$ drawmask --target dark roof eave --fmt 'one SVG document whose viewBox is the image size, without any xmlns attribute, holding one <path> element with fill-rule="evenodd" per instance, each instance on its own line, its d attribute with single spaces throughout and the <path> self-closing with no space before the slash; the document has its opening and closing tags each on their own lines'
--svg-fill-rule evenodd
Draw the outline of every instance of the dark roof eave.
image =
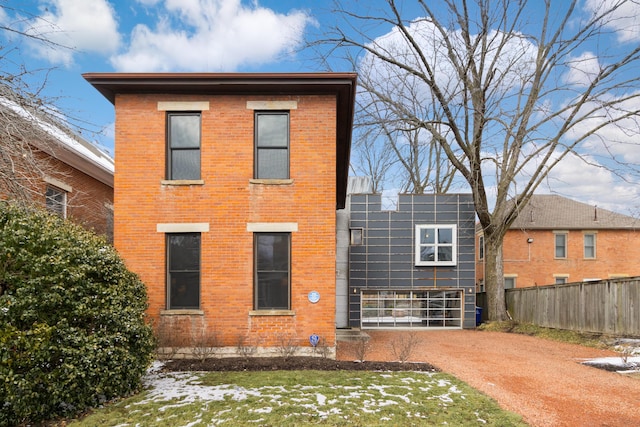
<svg viewBox="0 0 640 427">
<path fill-rule="evenodd" d="M 148 93 L 177 94 L 242 94 L 265 95 L 303 94 L 335 94 L 337 99 L 336 170 L 336 208 L 341 209 L 345 207 L 355 99 L 357 74 L 353 73 L 86 73 L 82 76 L 115 106 L 115 94 L 141 94 Z"/>
</svg>

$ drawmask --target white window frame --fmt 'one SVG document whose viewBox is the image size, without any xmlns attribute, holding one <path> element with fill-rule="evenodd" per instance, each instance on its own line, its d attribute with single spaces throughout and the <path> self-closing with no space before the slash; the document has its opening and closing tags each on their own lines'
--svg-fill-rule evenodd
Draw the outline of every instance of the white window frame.
<svg viewBox="0 0 640 427">
<path fill-rule="evenodd" d="M 568 257 L 568 233 L 563 231 L 557 231 L 559 232 L 554 232 L 554 259 L 567 259 Z M 564 255 L 562 256 L 558 256 L 557 253 L 558 245 L 557 238 L 561 235 L 564 239 Z"/>
<path fill-rule="evenodd" d="M 457 265 L 457 225 L 453 224 L 419 224 L 415 226 L 415 239 L 414 243 L 415 257 L 415 266 L 453 266 Z M 436 238 L 434 244 L 421 244 L 420 237 L 420 232 L 426 229 L 435 230 L 443 229 L 447 229 L 451 230 L 452 238 L 452 242 L 446 244 L 438 243 Z M 424 261 L 420 259 L 421 247 L 432 246 L 434 247 L 434 254 L 438 255 L 438 247 L 452 247 L 452 259 L 445 261 L 433 260 L 435 261 Z"/>
<path fill-rule="evenodd" d="M 517 275 L 504 275 L 504 289 L 513 289 L 517 287 Z M 508 280 L 512 282 L 513 286 L 507 286 L 507 282 Z"/>
<path fill-rule="evenodd" d="M 585 232 L 583 235 L 583 253 L 584 259 L 596 259 L 597 253 L 597 236 L 595 232 Z M 593 240 L 592 244 L 593 252 L 592 256 L 587 256 L 587 236 L 592 236 Z"/>
</svg>

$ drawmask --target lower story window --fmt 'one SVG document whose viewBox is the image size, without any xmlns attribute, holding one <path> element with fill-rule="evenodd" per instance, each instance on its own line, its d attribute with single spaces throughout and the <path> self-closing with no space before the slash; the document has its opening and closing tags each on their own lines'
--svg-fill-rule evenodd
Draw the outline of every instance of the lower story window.
<svg viewBox="0 0 640 427">
<path fill-rule="evenodd" d="M 516 277 L 514 276 L 505 276 L 504 279 L 504 288 L 507 289 L 511 289 L 516 288 Z"/>
<path fill-rule="evenodd" d="M 290 257 L 291 233 L 254 233 L 255 275 L 254 305 L 256 310 L 290 309 Z"/>
<path fill-rule="evenodd" d="M 198 309 L 200 304 L 200 242 L 201 238 L 200 233 L 173 233 L 167 235 L 167 278 L 168 282 L 167 303 L 168 309 Z"/>
</svg>

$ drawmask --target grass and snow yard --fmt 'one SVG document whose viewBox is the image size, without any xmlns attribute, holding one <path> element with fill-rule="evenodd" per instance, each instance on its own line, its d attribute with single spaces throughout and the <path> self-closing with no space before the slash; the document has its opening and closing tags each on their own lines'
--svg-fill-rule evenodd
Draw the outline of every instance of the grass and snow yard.
<svg viewBox="0 0 640 427">
<path fill-rule="evenodd" d="M 68 425 L 73 426 L 167 426 L 326 425 L 479 425 L 524 426 L 520 416 L 502 411 L 495 401 L 449 375 L 435 372 L 319 371 L 196 372 L 164 372 L 157 363 L 145 378 L 145 392 L 95 411 L 86 417 Z"/>
</svg>

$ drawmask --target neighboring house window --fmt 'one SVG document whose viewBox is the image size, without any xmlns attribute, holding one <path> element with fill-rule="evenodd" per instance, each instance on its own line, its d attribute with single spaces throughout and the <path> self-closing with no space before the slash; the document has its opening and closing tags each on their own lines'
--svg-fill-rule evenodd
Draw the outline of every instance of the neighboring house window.
<svg viewBox="0 0 640 427">
<path fill-rule="evenodd" d="M 568 283 L 568 277 L 566 276 L 556 276 L 555 279 L 555 284 L 564 284 Z"/>
<path fill-rule="evenodd" d="M 596 259 L 596 235 L 592 233 L 588 234 L 584 234 L 584 258 L 589 259 Z"/>
<path fill-rule="evenodd" d="M 456 265 L 456 240 L 457 236 L 456 225 L 416 225 L 416 235 L 415 240 L 416 244 L 415 253 L 415 266 L 421 266 L 444 265 Z"/>
<path fill-rule="evenodd" d="M 507 289 L 512 289 L 516 287 L 516 277 L 510 276 L 505 276 L 504 279 L 504 288 Z"/>
<path fill-rule="evenodd" d="M 265 310 L 290 309 L 290 249 L 291 233 L 254 233 L 255 273 L 255 310 Z"/>
<path fill-rule="evenodd" d="M 484 258 L 484 236 L 480 236 L 479 239 L 478 254 L 479 260 L 483 260 Z"/>
<path fill-rule="evenodd" d="M 52 186 L 47 186 L 45 195 L 46 205 L 46 209 L 51 212 L 54 213 L 62 218 L 66 218 L 67 193 L 64 191 Z"/>
<path fill-rule="evenodd" d="M 168 147 L 167 158 L 167 179 L 172 180 L 199 180 L 201 175 L 200 170 L 201 124 L 201 114 L 190 112 L 179 113 L 167 113 L 167 140 Z"/>
<path fill-rule="evenodd" d="M 555 251 L 554 258 L 567 258 L 567 234 L 563 233 L 555 233 Z"/>
<path fill-rule="evenodd" d="M 201 237 L 200 233 L 170 233 L 166 235 L 167 237 L 167 253 L 168 309 L 198 309 L 200 305 L 200 247 Z"/>
<path fill-rule="evenodd" d="M 255 169 L 254 173 L 256 179 L 289 179 L 289 112 L 255 112 Z"/>
</svg>

